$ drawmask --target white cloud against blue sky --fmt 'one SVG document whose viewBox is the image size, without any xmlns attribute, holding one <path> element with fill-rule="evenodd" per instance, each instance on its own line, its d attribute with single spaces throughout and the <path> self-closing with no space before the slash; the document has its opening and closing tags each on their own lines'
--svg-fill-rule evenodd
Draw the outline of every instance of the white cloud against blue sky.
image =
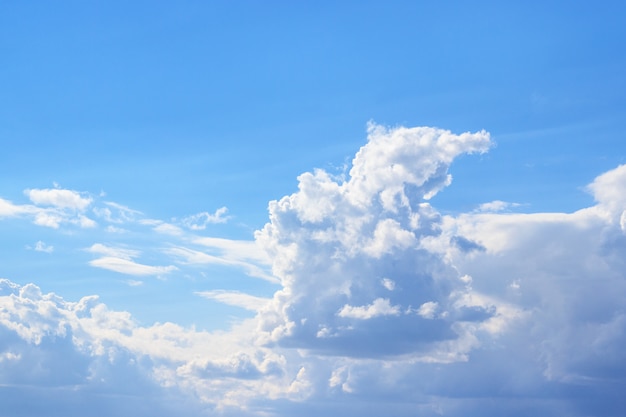
<svg viewBox="0 0 626 417">
<path fill-rule="evenodd" d="M 616 2 L 594 5 L 471 4 L 452 7 L 397 1 L 293 4 L 226 3 L 66 5 L 33 9 L 20 4 L 0 6 L 0 29 L 4 56 L 0 126 L 0 363 L 0 415 L 58 416 L 111 415 L 166 416 L 528 416 L 619 416 L 624 408 L 626 321 L 626 186 L 623 79 L 626 57 L 621 50 L 626 9 Z"/>
</svg>

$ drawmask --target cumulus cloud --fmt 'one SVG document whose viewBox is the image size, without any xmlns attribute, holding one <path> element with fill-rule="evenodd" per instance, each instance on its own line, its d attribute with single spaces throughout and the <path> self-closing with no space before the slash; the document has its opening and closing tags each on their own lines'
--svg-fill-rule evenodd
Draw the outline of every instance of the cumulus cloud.
<svg viewBox="0 0 626 417">
<path fill-rule="evenodd" d="M 362 346 L 355 355 L 377 357 L 412 353 L 425 360 L 457 354 L 464 355 L 468 348 L 462 342 L 467 336 L 456 322 L 465 306 L 458 301 L 468 290 L 454 269 L 439 256 L 423 248 L 420 241 L 426 236 L 439 235 L 440 216 L 427 201 L 451 181 L 448 168 L 454 157 L 464 153 L 486 152 L 490 145 L 489 136 L 485 131 L 455 135 L 448 131 L 432 128 L 388 129 L 372 124 L 369 128 L 368 142 L 355 156 L 347 179 L 337 179 L 320 170 L 299 176 L 299 192 L 270 203 L 270 222 L 255 236 L 272 257 L 274 274 L 281 279 L 283 289 L 275 295 L 271 309 L 262 313 L 262 321 L 270 339 L 284 346 L 295 346 L 329 354 L 349 355 L 348 350 L 356 344 Z M 428 301 L 436 301 L 447 314 L 437 320 L 400 312 L 412 311 Z M 402 337 L 393 336 L 402 332 Z"/>
<path fill-rule="evenodd" d="M 76 302 L 70 302 L 52 293 L 45 294 L 34 284 L 22 286 L 0 278 L 0 397 L 5 405 L 15 402 L 5 396 L 10 392 L 22 399 L 36 399 L 41 410 L 25 405 L 28 415 L 50 415 L 50 410 L 77 415 L 70 406 L 86 402 L 101 406 L 103 410 L 127 412 L 134 415 L 185 416 L 214 415 L 207 410 L 224 402 L 224 407 L 245 397 L 246 391 L 259 384 L 258 392 L 269 392 L 258 379 L 267 378 L 281 385 L 283 360 L 280 356 L 249 344 L 247 348 L 233 336 L 212 334 L 184 328 L 171 323 L 142 327 L 126 312 L 110 310 L 94 296 L 87 296 Z M 247 328 L 241 330 L 242 338 L 249 332 Z M 243 387 L 244 393 L 236 393 Z"/>
<path fill-rule="evenodd" d="M 484 415 L 615 416 L 623 412 L 626 383 L 626 279 L 625 190 L 626 169 L 622 166 L 597 177 L 588 188 L 598 204 L 570 213 L 510 213 L 511 204 L 496 201 L 466 214 L 442 215 L 429 200 L 452 181 L 447 168 L 459 154 L 486 152 L 491 144 L 487 132 L 457 134 L 434 128 L 385 128 L 371 124 L 367 143 L 359 150 L 345 179 L 318 170 L 300 175 L 297 191 L 269 204 L 269 221 L 256 235 L 256 243 L 193 236 L 187 232 L 160 235 L 180 239 L 161 254 L 177 259 L 179 268 L 213 264 L 244 269 L 254 265 L 281 285 L 270 300 L 233 290 L 196 291 L 194 295 L 256 312 L 255 317 L 237 322 L 227 331 L 206 332 L 167 322 L 142 327 L 128 312 L 110 310 L 94 296 L 71 302 L 53 294 L 45 294 L 36 286 L 0 281 L 0 384 L 10 385 L 26 396 L 24 387 L 69 387 L 83 399 L 87 393 L 116 394 L 121 404 L 136 405 L 132 398 L 154 400 L 155 407 L 184 403 L 180 414 L 197 415 L 312 415 L 480 416 Z M 95 244 L 88 249 L 104 264 L 129 271 L 155 267 L 136 263 L 144 252 L 121 245 Z M 29 209 L 4 201 L 4 216 L 26 216 Z M 144 220 L 141 225 L 153 228 L 164 222 Z M 262 270 L 269 261 L 273 273 Z"/>
<path fill-rule="evenodd" d="M 63 209 L 69 209 L 79 211 L 84 211 L 93 201 L 91 197 L 83 196 L 78 192 L 71 190 L 55 188 L 56 189 L 33 189 L 25 190 L 25 193 L 34 204 L 38 205 L 51 206 Z"/>
</svg>

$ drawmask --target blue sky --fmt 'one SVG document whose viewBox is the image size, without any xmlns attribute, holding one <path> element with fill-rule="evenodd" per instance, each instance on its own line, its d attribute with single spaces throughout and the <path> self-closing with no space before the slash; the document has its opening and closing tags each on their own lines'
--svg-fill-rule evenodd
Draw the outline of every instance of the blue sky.
<svg viewBox="0 0 626 417">
<path fill-rule="evenodd" d="M 7 415 L 85 415 L 95 408 L 110 416 L 132 410 L 138 415 L 450 415 L 619 415 L 623 408 L 626 289 L 624 257 L 626 222 L 625 55 L 624 51 L 626 7 L 618 2 L 486 2 L 433 4 L 415 1 L 273 2 L 66 2 L 54 3 L 8 3 L 0 4 L 0 279 L 0 393 Z"/>
</svg>

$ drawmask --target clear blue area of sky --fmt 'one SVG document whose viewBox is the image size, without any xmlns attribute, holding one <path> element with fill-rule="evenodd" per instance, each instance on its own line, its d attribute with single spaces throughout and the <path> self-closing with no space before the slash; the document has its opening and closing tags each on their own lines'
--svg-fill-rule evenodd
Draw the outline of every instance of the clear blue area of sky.
<svg viewBox="0 0 626 417">
<path fill-rule="evenodd" d="M 4 2 L 0 16 L 0 139 L 0 188 L 5 199 L 29 187 L 50 187 L 54 180 L 64 187 L 95 192 L 104 190 L 110 198 L 159 217 L 180 216 L 225 205 L 241 221 L 253 228 L 265 223 L 267 202 L 295 190 L 297 174 L 315 167 L 331 169 L 349 160 L 364 141 L 367 120 L 390 125 L 433 125 L 457 132 L 485 129 L 491 132 L 497 145 L 487 156 L 465 158 L 452 167 L 457 181 L 436 200 L 441 209 L 457 210 L 495 199 L 530 204 L 530 210 L 574 210 L 590 202 L 580 188 L 598 174 L 625 161 L 626 142 L 622 136 L 626 119 L 624 30 L 624 5 L 620 2 L 452 2 L 445 5 L 420 1 L 261 2 L 255 1 L 115 2 Z"/>
<path fill-rule="evenodd" d="M 384 125 L 437 126 L 457 133 L 487 129 L 497 145 L 486 155 L 461 157 L 452 167 L 454 183 L 432 201 L 442 212 L 461 212 L 495 199 L 519 203 L 524 211 L 573 211 L 591 204 L 591 197 L 581 188 L 599 174 L 626 161 L 626 100 L 625 7 L 623 2 L 505 2 L 333 1 L 307 2 L 267 1 L 100 2 L 66 1 L 62 2 L 3 2 L 0 9 L 0 197 L 13 201 L 24 200 L 24 189 L 60 187 L 97 194 L 163 221 L 226 206 L 233 219 L 227 224 L 211 225 L 205 234 L 246 240 L 267 221 L 267 203 L 295 191 L 297 174 L 319 167 L 338 173 L 365 141 L 366 123 L 371 120 Z M 1 273 L 25 282 L 48 268 L 61 274 L 54 264 L 30 263 L 19 253 L 26 243 L 42 239 L 42 230 L 31 236 L 27 226 L 2 224 L 2 247 L 14 256 Z M 74 281 L 105 274 L 86 266 L 87 256 L 67 253 L 81 267 L 62 271 L 68 289 Z M 55 263 L 67 262 L 57 250 Z M 15 235 L 25 240 L 16 246 Z"/>
</svg>

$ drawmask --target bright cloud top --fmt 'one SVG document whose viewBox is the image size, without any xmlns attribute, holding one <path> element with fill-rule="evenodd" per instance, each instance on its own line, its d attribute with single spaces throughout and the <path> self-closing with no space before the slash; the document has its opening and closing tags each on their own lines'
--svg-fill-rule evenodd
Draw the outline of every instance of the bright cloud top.
<svg viewBox="0 0 626 417">
<path fill-rule="evenodd" d="M 466 339 L 485 321 L 499 313 L 489 305 L 467 305 L 460 301 L 468 291 L 456 272 L 439 258 L 423 248 L 420 242 L 422 238 L 436 234 L 441 226 L 439 216 L 427 201 L 451 181 L 448 169 L 455 156 L 465 153 L 483 153 L 490 147 L 489 133 L 481 132 L 456 135 L 444 130 L 424 127 L 388 129 L 370 123 L 368 141 L 356 155 L 347 179 L 337 179 L 320 170 L 299 176 L 299 192 L 270 204 L 270 223 L 255 236 L 270 252 L 276 276 L 281 277 L 284 288 L 274 298 L 273 309 L 262 315 L 262 321 L 272 340 L 284 345 L 311 349 L 319 353 L 349 355 L 355 344 L 360 346 L 358 354 L 372 357 L 403 354 L 423 355 L 423 360 L 448 360 L 458 354 L 461 359 L 467 352 Z M 437 302 L 448 310 L 434 323 L 413 311 L 426 302 Z M 468 307 L 483 313 L 482 319 L 469 328 L 464 312 Z"/>
<path fill-rule="evenodd" d="M 76 225 L 82 228 L 91 228 L 96 226 L 96 222 L 83 213 L 91 205 L 92 199 L 72 190 L 56 188 L 54 189 L 29 189 L 24 192 L 34 205 L 25 204 L 23 205 L 17 205 L 7 200 L 0 199 L 0 218 L 5 217 L 28 217 L 32 218 L 35 224 L 56 229 L 62 224 L 68 223 Z"/>
<path fill-rule="evenodd" d="M 34 386 L 61 390 L 68 396 L 47 401 L 62 408 L 95 391 L 100 405 L 110 393 L 153 398 L 155 406 L 143 410 L 148 415 L 210 415 L 363 415 L 434 416 L 531 415 L 612 416 L 620 414 L 626 382 L 626 296 L 625 265 L 626 169 L 623 165 L 600 176 L 589 187 L 598 204 L 572 213 L 508 213 L 509 203 L 495 201 L 459 215 L 442 215 L 428 201 L 450 183 L 449 165 L 460 155 L 486 152 L 491 145 L 488 132 L 459 134 L 429 127 L 390 129 L 371 124 L 367 143 L 357 152 L 349 172 L 339 178 L 321 170 L 299 175 L 298 191 L 269 204 L 269 222 L 255 234 L 256 243 L 188 234 L 189 225 L 149 219 L 122 206 L 104 205 L 97 218 L 121 227 L 142 227 L 162 239 L 153 247 L 98 243 L 87 246 L 94 266 L 138 276 L 146 265 L 135 262 L 151 250 L 169 274 L 214 265 L 260 274 L 279 283 L 271 298 L 236 290 L 217 288 L 188 294 L 255 312 L 255 317 L 238 321 L 227 331 L 206 332 L 169 323 L 140 326 L 129 313 L 110 310 L 93 295 L 72 303 L 30 284 L 20 286 L 7 280 L 0 281 L 0 364 L 2 384 L 14 387 Z M 21 206 L 0 199 L 2 217 L 36 215 L 44 200 Z M 52 209 L 86 210 L 68 196 Z M 163 404 L 176 404 L 176 411 L 167 411 Z M 23 397 L 35 398 L 33 392 L 21 390 Z M 263 269 L 270 262 L 272 274 Z"/>
</svg>

